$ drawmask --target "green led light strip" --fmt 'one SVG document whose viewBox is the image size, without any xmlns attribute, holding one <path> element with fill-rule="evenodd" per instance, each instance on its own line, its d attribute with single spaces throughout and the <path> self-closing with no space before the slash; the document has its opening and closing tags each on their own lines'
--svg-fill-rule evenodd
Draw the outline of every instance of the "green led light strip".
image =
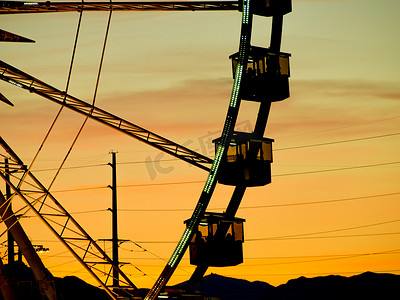
<svg viewBox="0 0 400 300">
<path fill-rule="evenodd" d="M 154 285 L 146 295 L 145 300 L 151 300 L 156 299 L 161 290 L 167 283 L 183 256 L 187 248 L 195 228 L 204 214 L 210 200 L 215 187 L 217 183 L 217 174 L 223 156 L 227 150 L 234 128 L 239 110 L 240 102 L 239 94 L 245 62 L 247 62 L 247 58 L 250 45 L 251 23 L 252 16 L 250 13 L 250 0 L 243 0 L 242 22 L 241 35 L 239 49 L 239 59 L 229 104 L 229 108 L 224 126 L 220 144 L 219 145 L 212 165 L 208 177 L 197 205 L 189 222 L 179 242 L 166 266 Z"/>
</svg>

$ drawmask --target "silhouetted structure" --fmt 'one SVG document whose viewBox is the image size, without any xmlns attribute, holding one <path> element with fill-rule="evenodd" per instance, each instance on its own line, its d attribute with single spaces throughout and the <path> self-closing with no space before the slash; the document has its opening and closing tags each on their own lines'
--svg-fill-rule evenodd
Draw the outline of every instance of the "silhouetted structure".
<svg viewBox="0 0 400 300">
<path fill-rule="evenodd" d="M 221 161 L 221 168 L 218 177 L 218 181 L 223 184 L 237 186 L 235 185 L 242 184 L 249 187 L 252 186 L 262 186 L 271 182 L 272 145 L 273 139 L 263 138 L 256 138 L 253 134 L 241 132 L 234 132 L 226 154 L 223 157 Z M 216 150 L 217 151 L 220 141 L 220 137 L 214 141 Z"/>
<path fill-rule="evenodd" d="M 20 42 L 31 43 L 35 43 L 35 41 L 10 32 L 0 29 L 0 42 Z"/>
<path fill-rule="evenodd" d="M 209 266 L 232 266 L 243 262 L 242 244 L 243 240 L 243 220 L 234 217 L 247 187 L 264 185 L 271 182 L 272 140 L 263 137 L 269 114 L 271 102 L 284 100 L 289 97 L 289 54 L 280 52 L 283 16 L 291 11 L 291 0 L 252 0 L 248 1 L 197 1 L 189 2 L 173 1 L 168 3 L 161 1 L 137 3 L 99 3 L 67 3 L 4 1 L 0 6 L 0 13 L 13 13 L 98 10 L 110 11 L 127 10 L 225 10 L 238 9 L 243 12 L 239 45 L 239 52 L 231 56 L 234 80 L 229 106 L 221 137 L 214 142 L 219 146 L 214 160 L 173 142 L 82 101 L 35 78 L 10 65 L 0 61 L 0 79 L 48 99 L 125 133 L 156 148 L 209 172 L 208 176 L 191 219 L 186 222 L 186 229 L 162 272 L 146 296 L 146 300 L 156 299 L 176 269 L 188 246 L 190 247 L 192 262 L 198 265 L 192 277 L 194 282 L 203 276 Z M 107 292 L 110 297 L 116 299 L 106 284 L 111 273 L 118 275 L 111 270 L 118 268 L 118 259 L 111 260 L 62 206 L 28 170 L 27 176 L 36 183 L 35 188 L 46 196 L 34 200 L 42 205 L 38 211 L 25 196 L 25 190 L 21 190 L 19 186 L 13 186 L 20 196 L 38 215 L 70 250 L 84 267 Z M 234 132 L 241 100 L 246 100 L 260 102 L 256 123 L 252 133 Z M 271 39 L 269 48 L 250 46 L 253 14 L 272 18 Z M 218 181 L 225 184 L 236 186 L 226 210 L 223 214 L 206 213 L 207 208 Z M 95 268 L 96 263 L 89 259 L 88 254 L 92 255 L 110 269 Z M 119 273 L 133 290 L 137 289 L 127 276 L 119 269 Z M 96 273 L 107 275 L 104 281 Z M 85 249 L 80 257 L 75 251 Z M 23 170 L 23 163 L 18 159 L 18 165 Z M 50 223 L 57 224 L 61 228 L 51 227 Z M 76 245 L 76 241 L 82 242 L 83 246 Z M 3 102 L 10 103 L 2 97 Z"/>
<path fill-rule="evenodd" d="M 234 266 L 243 262 L 243 253 L 242 246 L 244 238 L 243 223 L 245 220 L 240 218 L 226 219 L 223 214 L 215 213 L 205 213 L 205 214 L 198 226 L 196 233 L 190 242 L 189 246 L 190 252 L 190 263 L 194 265 L 207 265 L 219 267 L 228 266 Z M 190 222 L 190 219 L 185 221 L 186 224 Z"/>
<path fill-rule="evenodd" d="M 215 158 L 217 173 L 212 168 L 208 179 L 205 191 L 212 187 L 212 183 L 217 179 L 218 183 L 236 186 L 227 208 L 223 214 L 224 220 L 232 220 L 238 209 L 243 196 L 247 187 L 267 185 L 271 182 L 272 145 L 273 139 L 263 137 L 265 131 L 272 102 L 281 101 L 289 97 L 289 79 L 290 75 L 289 60 L 290 54 L 281 52 L 281 46 L 283 23 L 283 16 L 292 10 L 291 0 L 256 0 L 252 1 L 239 1 L 239 10 L 243 12 L 241 37 L 239 51 L 230 56 L 234 81 L 229 109 L 221 137 L 213 141 L 215 145 Z M 256 121 L 252 132 L 235 132 L 232 126 L 237 117 L 239 101 L 254 101 L 260 103 Z M 271 35 L 268 49 L 250 45 L 252 21 L 253 15 L 272 17 Z M 189 290 L 194 290 L 207 270 L 208 266 L 218 266 L 231 265 L 224 262 L 225 257 L 220 257 L 220 263 L 212 262 L 209 258 L 193 262 L 198 265 L 185 287 Z M 197 224 L 192 220 L 196 217 L 200 218 L 201 214 L 198 208 L 207 206 L 209 200 L 203 193 L 196 209 L 187 230 L 191 224 L 195 233 Z M 159 279 L 167 278 L 171 272 L 167 265 Z M 190 247 L 192 260 L 193 250 L 197 248 L 196 241 L 192 237 Z M 207 254 L 206 257 L 219 257 L 218 249 L 214 247 L 215 255 Z M 223 236 L 227 233 L 221 225 L 218 234 Z M 189 235 L 185 232 L 178 246 L 180 247 L 181 241 Z M 155 286 L 154 290 L 160 286 Z M 145 298 L 151 300 L 155 298 Z"/>
<path fill-rule="evenodd" d="M 292 7 L 291 0 L 256 0 L 258 1 L 254 1 L 254 3 L 252 7 L 252 13 L 256 15 L 267 17 L 269 17 L 277 15 L 284 15 L 291 12 L 292 11 Z M 243 5 L 242 1 L 238 1 L 239 7 L 239 11 L 243 11 Z"/>
<path fill-rule="evenodd" d="M 289 60 L 290 54 L 281 52 L 277 53 L 268 48 L 264 48 L 252 46 L 249 51 L 249 54 L 242 85 L 241 96 L 243 100 L 247 100 L 259 102 L 266 101 L 274 102 L 284 100 L 290 96 L 289 87 L 289 79 L 290 75 Z M 233 76 L 234 79 L 239 58 L 239 52 L 231 55 Z"/>
</svg>

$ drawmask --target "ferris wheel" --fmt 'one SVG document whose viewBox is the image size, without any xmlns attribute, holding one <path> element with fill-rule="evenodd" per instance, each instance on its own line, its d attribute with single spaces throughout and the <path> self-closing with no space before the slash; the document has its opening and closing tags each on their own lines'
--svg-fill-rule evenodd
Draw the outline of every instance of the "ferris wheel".
<svg viewBox="0 0 400 300">
<path fill-rule="evenodd" d="M 185 221 L 186 229 L 162 272 L 144 299 L 156 299 L 166 285 L 188 249 L 190 254 L 190 261 L 196 268 L 187 284 L 187 289 L 194 289 L 210 266 L 220 267 L 237 265 L 243 262 L 243 219 L 235 216 L 247 188 L 269 184 L 271 180 L 272 147 L 273 139 L 264 137 L 271 103 L 284 100 L 290 96 L 289 89 L 289 53 L 281 52 L 281 44 L 283 16 L 292 11 L 291 0 L 200 1 L 104 2 L 34 2 L 0 1 L 0 14 L 76 11 L 113 11 L 238 10 L 242 13 L 240 38 L 238 51 L 229 57 L 232 63 L 233 87 L 221 136 L 213 141 L 216 156 L 212 159 L 97 107 L 92 103 L 87 103 L 32 76 L 0 60 L 0 79 L 36 94 L 110 127 L 208 172 L 208 176 L 191 217 Z M 118 278 L 122 285 L 118 286 L 118 290 L 125 290 L 134 298 L 142 299 L 137 287 L 133 283 L 107 255 L 52 194 L 32 173 L 30 167 L 25 164 L 4 140 L 0 137 L 0 155 L 8 160 L 0 165 L 0 175 L 11 191 L 9 197 L 0 197 L 1 214 L 6 225 L 18 244 L 30 244 L 21 227 L 15 226 L 19 222 L 10 206 L 13 197 L 20 197 L 37 215 L 114 300 L 118 298 L 117 289 L 113 289 L 108 283 L 113 278 Z M 253 15 L 273 18 L 269 48 L 251 46 L 252 23 Z M 234 131 L 241 101 L 252 101 L 260 104 L 254 129 L 251 133 Z M 42 292 L 50 299 L 56 299 L 50 276 L 28 245 L 24 254 L 32 269 L 37 270 L 37 279 L 43 282 Z M 217 184 L 233 186 L 234 190 L 224 213 L 208 212 L 207 208 Z M 15 34 L 2 31 L 2 40 L 27 41 Z M 0 94 L 0 100 L 12 105 L 5 95 Z"/>
</svg>

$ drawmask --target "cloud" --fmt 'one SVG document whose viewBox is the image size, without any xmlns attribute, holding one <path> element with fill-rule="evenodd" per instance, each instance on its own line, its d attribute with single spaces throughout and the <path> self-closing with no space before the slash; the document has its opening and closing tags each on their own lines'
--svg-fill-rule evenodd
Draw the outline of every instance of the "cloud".
<svg viewBox="0 0 400 300">
<path fill-rule="evenodd" d="M 270 112 L 269 127 L 270 132 L 279 136 L 301 136 L 305 134 L 318 133 L 322 136 L 326 134 L 331 135 L 364 135 L 375 130 L 383 130 L 389 132 L 397 131 L 395 118 L 399 116 L 400 104 L 399 100 L 400 88 L 393 84 L 368 81 L 338 79 L 340 80 L 291 80 L 291 98 L 281 102 L 274 103 Z"/>
<path fill-rule="evenodd" d="M 331 97 L 335 97 L 347 99 L 354 101 L 358 99 L 366 97 L 377 100 L 400 100 L 400 86 L 393 84 L 371 81 L 338 79 L 339 80 L 291 80 L 292 90 L 295 90 L 294 97 L 318 97 L 322 96 Z"/>
<path fill-rule="evenodd" d="M 367 124 L 381 118 L 393 117 L 399 110 L 400 88 L 386 83 L 339 79 L 341 80 L 291 80 L 291 97 L 281 102 L 273 103 L 266 132 L 273 137 L 299 135 L 316 131 L 333 133 L 335 129 L 354 126 L 358 124 Z M 184 80 L 166 88 L 141 91 L 104 93 L 99 95 L 97 106 L 117 116 L 125 119 L 154 133 L 180 143 L 190 140 L 196 140 L 200 137 L 220 131 L 226 116 L 232 85 L 232 78 Z M 30 114 L 25 110 L 11 109 L 16 113 L 2 115 L 1 122 L 3 129 L 7 128 L 10 135 L 22 137 L 38 144 L 48 129 L 59 107 L 55 103 L 47 103 L 54 109 L 36 109 L 34 114 Z M 63 113 L 52 136 L 53 141 L 63 141 L 67 134 L 71 140 L 85 117 L 66 109 Z M 83 134 L 84 143 L 88 138 L 91 142 L 117 136 L 116 141 L 124 141 L 122 133 L 109 129 L 95 121 L 91 121 L 86 124 Z M 254 111 L 244 113 L 243 119 L 254 121 Z M 33 101 L 29 104 L 42 105 L 42 102 Z"/>
<path fill-rule="evenodd" d="M 121 112 L 123 117 L 134 122 L 138 122 L 138 125 L 146 127 L 145 125 L 155 127 L 188 126 L 192 128 L 192 124 L 197 124 L 196 127 L 201 124 L 212 124 L 219 123 L 221 119 L 223 120 L 229 101 L 233 81 L 230 79 L 217 79 L 213 80 L 191 80 L 181 81 L 174 85 L 167 88 L 125 93 L 118 95 L 109 95 L 101 100 L 101 104 L 111 112 Z"/>
</svg>

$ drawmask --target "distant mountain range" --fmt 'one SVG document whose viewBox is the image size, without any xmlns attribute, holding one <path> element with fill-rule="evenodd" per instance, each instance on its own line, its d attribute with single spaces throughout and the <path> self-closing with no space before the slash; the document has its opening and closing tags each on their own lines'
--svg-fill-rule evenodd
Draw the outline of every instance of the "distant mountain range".
<svg viewBox="0 0 400 300">
<path fill-rule="evenodd" d="M 290 280 L 285 284 L 275 287 L 265 282 L 257 281 L 252 282 L 245 280 L 232 278 L 214 274 L 206 275 L 197 289 L 209 300 L 332 300 L 400 300 L 400 275 L 367 272 L 355 276 L 347 277 L 334 275 L 310 278 L 302 277 Z M 89 299 L 102 300 L 111 299 L 105 291 L 89 284 L 74 276 L 68 276 L 63 278 L 55 278 L 56 289 L 59 300 L 85 300 Z M 19 286 L 18 293 L 21 300 L 43 300 L 33 281 L 32 271 L 23 264 L 13 271 L 17 280 L 25 284 Z M 179 289 L 186 284 L 184 282 L 171 288 Z M 141 289 L 143 296 L 147 294 L 148 289 Z M 0 292 L 0 300 L 2 299 Z"/>
<path fill-rule="evenodd" d="M 365 299 L 372 300 L 400 299 L 400 275 L 366 272 L 355 276 L 347 277 L 334 275 L 310 278 L 302 277 L 288 281 L 287 283 L 276 287 L 272 286 L 267 283 L 258 281 L 251 282 L 244 280 L 225 277 L 216 274 L 212 274 L 204 277 L 201 284 L 199 285 L 198 290 L 208 297 L 217 297 L 222 300 L 251 300 L 249 299 L 269 300 L 351 300 Z"/>
<path fill-rule="evenodd" d="M 310 278 L 300 277 L 296 279 L 290 280 L 285 284 L 275 287 L 265 282 L 259 281 L 250 281 L 221 276 L 216 274 L 212 274 L 204 277 L 201 284 L 198 287 L 198 291 L 208 298 L 207 300 L 215 299 L 222 300 L 393 300 L 400 300 L 400 275 L 367 272 L 361 274 L 349 277 L 334 275 Z M 110 299 L 104 291 L 89 285 L 75 277 L 65 277 L 58 284 L 59 289 L 63 291 L 63 300 L 106 299 Z M 143 297 L 148 290 L 143 289 Z M 174 287 L 182 286 L 183 283 Z"/>
</svg>

